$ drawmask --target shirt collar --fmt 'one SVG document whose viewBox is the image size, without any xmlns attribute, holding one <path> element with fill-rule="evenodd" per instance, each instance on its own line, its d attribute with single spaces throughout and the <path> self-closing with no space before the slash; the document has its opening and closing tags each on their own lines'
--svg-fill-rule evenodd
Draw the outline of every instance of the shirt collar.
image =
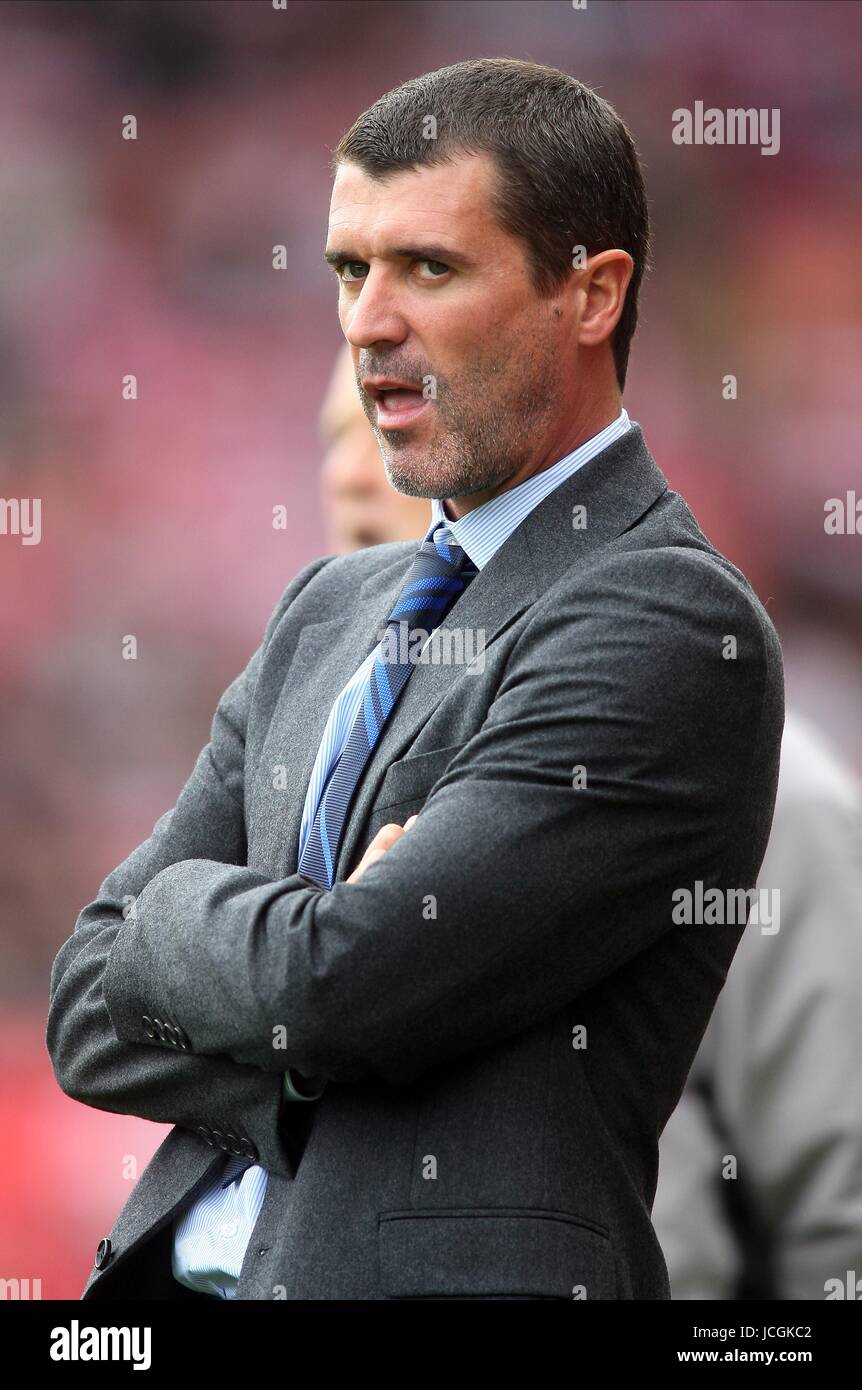
<svg viewBox="0 0 862 1390">
<path fill-rule="evenodd" d="M 481 504 L 456 521 L 446 516 L 441 499 L 432 499 L 432 520 L 425 534 L 424 541 L 432 540 L 439 527 L 446 528 L 441 539 L 455 541 L 466 553 L 480 571 L 520 523 L 547 495 L 558 487 L 569 477 L 632 427 L 624 407 L 617 418 L 601 431 L 551 466 Z"/>
</svg>

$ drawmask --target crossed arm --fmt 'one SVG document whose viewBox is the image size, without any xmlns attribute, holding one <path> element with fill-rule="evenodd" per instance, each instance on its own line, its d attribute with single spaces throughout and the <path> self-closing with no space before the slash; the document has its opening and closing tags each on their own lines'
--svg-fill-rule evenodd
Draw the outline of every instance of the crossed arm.
<svg viewBox="0 0 862 1390">
<path fill-rule="evenodd" d="M 430 1066 L 521 1031 L 551 1014 L 652 944 L 671 927 L 672 889 L 694 881 L 721 882 L 725 849 L 747 797 L 765 797 L 764 789 L 747 787 L 757 738 L 780 740 L 780 720 L 761 728 L 767 680 L 766 638 L 747 596 L 697 556 L 645 551 L 616 556 L 576 593 L 538 609 L 513 651 L 484 725 L 460 750 L 432 790 L 416 823 L 358 877 L 322 892 L 298 874 L 276 881 L 242 866 L 244 846 L 212 832 L 224 814 L 226 788 L 241 784 L 243 732 L 250 692 L 248 676 L 227 691 L 214 720 L 213 736 L 175 810 L 157 827 L 160 852 L 145 855 L 145 873 L 135 874 L 135 856 L 106 882 L 112 906 L 120 890 L 136 893 L 135 919 L 100 927 L 99 904 L 91 905 L 90 958 L 77 951 L 67 996 L 63 971 L 52 986 L 52 1008 L 58 1021 L 89 987 L 99 1030 L 138 1050 L 153 1047 L 141 1019 L 156 1004 L 180 1023 L 191 1041 L 192 1056 L 166 1056 L 147 1084 L 164 1087 L 163 1111 L 184 1104 L 175 1080 L 180 1069 L 212 1059 L 238 1069 L 234 1093 L 252 1077 L 261 1094 L 289 1066 L 342 1083 L 373 1076 L 406 1085 Z M 68 1025 L 58 1044 L 73 1069 L 85 1038 Z M 737 634 L 737 660 L 722 659 L 722 638 Z M 574 766 L 586 768 L 587 786 L 573 788 Z M 88 1062 L 91 1095 L 103 1085 Z"/>
<path fill-rule="evenodd" d="M 128 940 L 135 930 L 131 907 L 149 882 L 170 865 L 195 856 L 231 865 L 246 862 L 242 777 L 245 723 L 264 652 L 282 614 L 329 556 L 306 567 L 290 584 L 269 621 L 263 641 L 240 676 L 225 690 L 213 720 L 211 742 L 203 749 L 175 807 L 158 820 L 149 838 L 105 879 L 95 900 L 80 912 L 73 933 L 59 951 L 52 966 L 46 1043 L 58 1085 L 71 1097 L 96 1108 L 193 1129 L 202 1124 L 243 1127 L 255 1143 L 266 1168 L 288 1175 L 277 1126 L 283 1103 L 282 1077 L 228 1057 L 162 1047 L 149 1038 L 117 1036 L 105 1000 L 105 970 L 116 942 Z M 170 1013 L 154 979 L 149 1001 L 151 1013 Z"/>
</svg>

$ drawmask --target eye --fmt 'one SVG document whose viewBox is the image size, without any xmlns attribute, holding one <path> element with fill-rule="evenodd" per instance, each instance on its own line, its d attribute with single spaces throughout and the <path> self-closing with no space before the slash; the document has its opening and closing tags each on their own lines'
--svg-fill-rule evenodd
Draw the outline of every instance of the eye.
<svg viewBox="0 0 862 1390">
<path fill-rule="evenodd" d="M 428 258 L 418 261 L 417 264 L 434 268 L 434 273 L 429 277 L 423 276 L 419 278 L 441 278 L 441 271 L 443 275 L 449 272 L 450 267 L 444 263 Z"/>
<path fill-rule="evenodd" d="M 335 272 L 337 276 L 342 283 L 353 283 L 357 279 L 365 278 L 361 275 L 357 276 L 350 275 L 346 275 L 345 272 L 354 270 L 358 268 L 367 272 L 368 266 L 362 262 L 355 262 L 345 261 L 335 267 Z"/>
<path fill-rule="evenodd" d="M 333 266 L 334 273 L 342 284 L 357 283 L 367 277 L 369 267 L 366 262 L 356 261 L 343 261 Z M 431 274 L 420 275 L 420 278 L 430 280 L 443 278 L 452 269 L 447 264 L 430 258 L 420 258 L 414 264 L 427 267 Z"/>
</svg>

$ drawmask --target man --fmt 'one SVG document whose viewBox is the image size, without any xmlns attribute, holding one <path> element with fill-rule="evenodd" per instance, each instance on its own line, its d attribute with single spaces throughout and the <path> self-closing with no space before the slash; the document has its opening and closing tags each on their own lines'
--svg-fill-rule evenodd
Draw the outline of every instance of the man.
<svg viewBox="0 0 862 1390">
<path fill-rule="evenodd" d="M 675 922 L 677 892 L 742 896 L 754 885 L 770 829 L 783 717 L 781 649 L 766 612 L 739 571 L 712 548 L 620 405 L 649 240 L 646 194 L 632 139 L 610 105 L 557 70 L 501 58 L 462 63 L 401 85 L 362 115 L 338 144 L 326 256 L 339 278 L 339 316 L 390 483 L 405 494 L 434 499 L 426 538 L 313 561 L 287 587 L 247 668 L 225 692 L 189 783 L 149 839 L 109 876 L 55 960 L 47 1042 L 60 1086 L 85 1103 L 175 1123 L 100 1248 L 83 1296 L 375 1299 L 405 1297 L 668 1299 L 668 1274 L 649 1216 L 656 1183 L 657 1136 L 674 1107 L 744 925 Z"/>
</svg>

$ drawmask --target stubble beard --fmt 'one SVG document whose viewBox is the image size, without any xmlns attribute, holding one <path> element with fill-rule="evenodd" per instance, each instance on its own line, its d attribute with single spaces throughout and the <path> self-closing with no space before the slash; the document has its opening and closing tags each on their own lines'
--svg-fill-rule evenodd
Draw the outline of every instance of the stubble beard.
<svg viewBox="0 0 862 1390">
<path fill-rule="evenodd" d="M 428 442 L 417 447 L 421 429 L 427 429 L 427 416 L 417 426 L 398 431 L 382 431 L 368 412 L 390 486 L 403 495 L 432 499 L 456 498 L 499 488 L 528 464 L 540 440 L 547 435 L 555 412 L 558 372 L 547 374 L 539 389 L 534 383 L 513 390 L 503 401 L 496 400 L 489 406 L 487 396 L 461 408 L 454 404 L 450 395 L 441 395 L 430 403 L 436 415 Z"/>
</svg>

